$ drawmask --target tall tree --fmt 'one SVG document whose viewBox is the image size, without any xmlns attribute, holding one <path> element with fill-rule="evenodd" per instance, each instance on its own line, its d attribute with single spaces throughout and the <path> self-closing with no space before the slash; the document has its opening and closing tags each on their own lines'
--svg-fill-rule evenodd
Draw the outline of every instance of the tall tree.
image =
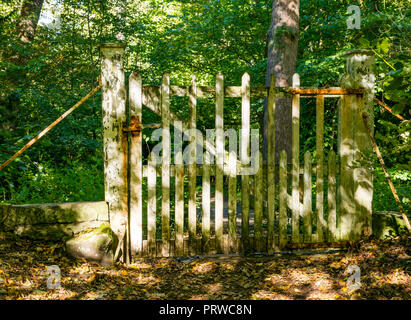
<svg viewBox="0 0 411 320">
<path fill-rule="evenodd" d="M 9 61 L 4 68 L 4 78 L 0 79 L 1 86 L 0 95 L 0 105 L 4 103 L 9 105 L 10 99 L 18 101 L 16 92 L 13 90 L 17 87 L 22 86 L 26 79 L 25 64 L 26 66 L 31 56 L 24 52 L 23 48 L 28 47 L 34 38 L 44 0 L 23 0 L 21 9 L 15 25 L 10 33 L 18 40 L 12 45 L 3 41 L 0 51 L 0 59 Z M 2 127 L 7 128 L 15 128 L 16 124 L 16 108 L 8 107 L 3 120 Z M 5 30 L 0 30 L 4 34 L 6 39 L 11 40 L 12 39 Z M 13 17 L 14 10 L 9 14 Z M 13 1 L 10 5 L 16 5 Z M 8 79 L 5 83 L 2 79 Z M 2 22 L 8 18 L 6 17 Z M 12 106 L 15 104 L 11 103 Z"/>
<path fill-rule="evenodd" d="M 12 33 L 16 35 L 17 42 L 16 45 L 7 54 L 9 57 L 9 61 L 13 63 L 11 67 L 7 68 L 7 76 L 12 83 L 16 85 L 25 79 L 24 67 L 30 59 L 30 55 L 24 54 L 22 48 L 31 46 L 31 43 L 34 38 L 44 0 L 24 0 L 22 3 L 20 13 L 16 22 L 16 26 Z M 21 43 L 18 43 L 20 39 Z"/>
<path fill-rule="evenodd" d="M 299 12 L 300 0 L 273 0 L 271 23 L 268 34 L 268 49 L 266 79 L 266 86 L 270 85 L 271 74 L 276 77 L 276 86 L 281 87 L 291 86 L 292 82 L 292 77 L 296 70 L 298 44 L 299 24 Z M 279 98 L 276 100 L 275 131 L 276 159 L 278 159 L 279 155 L 282 150 L 286 150 L 289 159 L 291 159 L 292 131 L 291 104 L 291 98 Z M 264 112 L 264 157 L 266 160 L 267 146 L 267 125 L 268 121 L 267 110 L 267 103 L 265 103 Z"/>
<path fill-rule="evenodd" d="M 44 0 L 24 0 L 21 10 L 20 15 L 20 20 L 18 24 L 17 31 L 18 36 L 20 40 L 27 43 L 32 41 L 34 39 L 35 33 L 39 19 Z"/>
</svg>

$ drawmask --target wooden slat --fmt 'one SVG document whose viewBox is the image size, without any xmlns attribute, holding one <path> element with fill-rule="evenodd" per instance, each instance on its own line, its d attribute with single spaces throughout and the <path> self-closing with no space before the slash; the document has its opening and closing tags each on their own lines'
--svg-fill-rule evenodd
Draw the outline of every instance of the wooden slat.
<svg viewBox="0 0 411 320">
<path fill-rule="evenodd" d="M 175 165 L 176 174 L 175 175 L 175 224 L 176 228 L 175 253 L 176 256 L 183 256 L 184 252 L 183 253 L 184 244 L 183 240 L 184 230 L 184 167 L 182 145 L 182 125 L 181 121 L 175 121 L 174 124 L 175 131 L 174 135 Z"/>
<path fill-rule="evenodd" d="M 217 163 L 215 180 L 216 185 L 215 196 L 215 231 L 217 251 L 218 253 L 222 253 L 223 247 L 223 208 L 224 204 L 223 199 L 223 183 L 224 161 L 224 130 L 223 132 L 224 116 L 223 110 L 224 102 L 224 77 L 220 72 L 216 78 L 216 165 Z"/>
<path fill-rule="evenodd" d="M 316 177 L 316 200 L 317 222 L 317 241 L 321 243 L 324 239 L 324 232 L 326 228 L 324 217 L 324 187 L 323 178 L 324 144 L 323 138 L 324 134 L 324 95 L 318 95 L 316 101 L 316 164 L 317 168 Z"/>
<path fill-rule="evenodd" d="M 327 193 L 328 201 L 328 242 L 336 241 L 337 237 L 336 230 L 336 173 L 335 169 L 336 163 L 336 156 L 334 151 L 330 151 L 328 158 L 328 195 Z"/>
<path fill-rule="evenodd" d="M 279 199 L 279 245 L 280 249 L 284 248 L 287 243 L 287 155 L 285 150 L 282 150 L 280 154 L 280 159 L 279 180 L 280 184 Z"/>
<path fill-rule="evenodd" d="M 282 87 L 277 89 L 277 96 L 282 97 L 288 94 L 300 94 L 300 97 L 311 97 L 317 95 L 324 95 L 330 97 L 340 97 L 341 95 L 356 94 L 363 94 L 364 90 L 360 89 L 328 88 L 290 88 Z M 156 98 L 160 91 L 160 87 L 147 85 L 143 87 L 143 104 L 152 106 L 155 105 L 159 105 L 160 101 Z M 214 86 L 197 86 L 197 98 L 214 98 L 216 95 L 216 90 Z M 176 96 L 183 97 L 189 95 L 189 86 L 182 86 L 172 85 L 170 88 L 170 96 Z M 241 92 L 242 88 L 241 86 L 228 86 L 223 89 L 225 97 L 233 98 L 237 98 L 242 96 Z M 258 99 L 267 97 L 267 87 L 250 87 L 250 97 Z M 157 111 L 161 113 L 161 109 Z"/>
<path fill-rule="evenodd" d="M 161 96 L 162 122 L 163 126 L 162 131 L 162 181 L 162 205 L 161 209 L 162 213 L 162 238 L 163 242 L 162 251 L 162 256 L 166 257 L 169 255 L 170 225 L 170 154 L 171 150 L 170 139 L 170 126 L 169 109 L 170 103 L 169 90 L 170 80 L 168 74 L 164 74 L 163 77 L 161 89 Z"/>
<path fill-rule="evenodd" d="M 209 165 L 210 161 L 210 154 L 206 151 L 204 155 L 204 160 L 202 182 L 202 244 L 203 254 L 207 254 L 210 250 L 210 169 Z"/>
<path fill-rule="evenodd" d="M 197 98 L 214 98 L 216 91 L 214 86 L 198 86 Z M 242 86 L 226 86 L 224 89 L 224 96 L 232 98 L 241 97 L 242 95 Z M 263 87 L 254 87 L 250 89 L 250 93 L 253 98 L 265 98 L 267 95 L 267 88 Z M 171 86 L 170 94 L 173 96 L 188 96 L 188 88 L 183 86 Z"/>
<path fill-rule="evenodd" d="M 159 87 L 143 86 L 143 104 L 152 111 L 160 116 L 161 116 L 160 99 L 158 98 L 160 95 L 160 91 Z M 183 122 L 183 130 L 185 131 L 189 129 L 187 122 L 182 121 L 182 119 L 175 114 L 169 110 L 169 117 L 171 122 L 178 121 L 178 120 Z M 214 145 L 206 141 L 205 145 L 205 149 L 211 153 L 214 157 L 216 152 Z M 224 150 L 224 158 L 228 160 L 228 152 Z M 241 170 L 241 165 L 240 161 L 237 161 L 237 166 L 238 170 Z M 197 98 L 199 97 L 200 87 L 197 87 Z M 227 170 L 224 174 L 228 174 L 228 165 Z M 214 93 L 211 97 L 215 97 Z M 215 93 L 215 87 L 214 89 Z"/>
<path fill-rule="evenodd" d="M 132 133 L 130 141 L 130 163 L 131 167 L 130 172 L 130 228 L 130 244 L 131 254 L 133 255 L 142 253 L 142 243 L 143 239 L 142 226 L 142 182 L 143 178 L 142 165 L 142 135 L 140 131 L 136 133 Z M 129 101 L 130 123 L 136 122 L 141 124 L 142 116 L 142 82 L 140 74 L 133 72 L 129 79 Z"/>
<path fill-rule="evenodd" d="M 148 249 L 148 240 L 143 240 L 143 244 L 142 255 L 143 256 L 149 257 L 150 255 L 150 253 Z"/>
<path fill-rule="evenodd" d="M 198 177 L 203 175 L 203 165 L 197 165 L 196 173 Z M 210 177 L 215 176 L 216 170 L 216 165 L 210 165 L 209 167 L 210 173 Z M 174 165 L 170 165 L 170 177 L 175 176 L 176 169 Z M 229 175 L 229 168 L 228 163 L 224 165 L 224 175 Z M 316 175 L 317 170 L 315 161 L 312 164 L 313 166 L 311 171 L 313 175 Z M 147 177 L 147 165 L 143 165 L 143 177 Z M 156 169 L 157 171 L 157 176 L 161 176 L 161 165 L 157 165 Z M 300 165 L 299 175 L 303 175 L 304 173 L 303 162 Z M 244 168 L 238 168 L 238 160 L 237 162 L 237 175 L 241 175 Z M 185 175 L 189 175 L 189 166 L 185 164 L 184 169 Z M 323 175 L 327 175 L 328 171 L 328 167 L 323 165 Z M 264 169 L 268 171 L 268 167 L 265 165 L 263 165 Z M 278 165 L 276 165 L 274 170 L 278 170 Z M 245 169 L 249 169 L 251 167 L 247 166 L 249 167 Z M 291 208 L 291 201 L 290 206 Z"/>
<path fill-rule="evenodd" d="M 259 161 L 259 167 L 257 173 L 254 177 L 254 184 L 255 188 L 254 201 L 255 199 L 254 208 L 254 228 L 255 248 L 257 252 L 261 252 L 263 248 L 262 242 L 263 230 L 262 222 L 263 208 L 263 175 L 262 156 L 261 152 L 258 153 Z"/>
<path fill-rule="evenodd" d="M 312 160 L 310 152 L 306 151 L 304 158 L 304 178 L 303 213 L 304 235 L 304 242 L 309 243 L 312 241 Z"/>
<path fill-rule="evenodd" d="M 242 128 L 241 132 L 240 155 L 242 165 L 247 166 L 250 162 L 250 77 L 246 72 L 242 78 Z M 249 177 L 248 173 L 241 176 L 241 207 L 242 217 L 241 224 L 242 230 L 241 235 L 242 241 L 242 245 L 244 252 L 249 252 L 249 246 L 248 240 L 249 236 L 249 202 L 250 196 Z"/>
<path fill-rule="evenodd" d="M 237 182 L 236 173 L 237 151 L 237 140 L 235 136 L 235 140 L 230 137 L 229 152 L 229 165 L 230 171 L 228 184 L 229 182 L 228 191 L 228 249 L 229 253 L 235 252 L 236 240 L 237 234 L 236 227 L 236 223 L 237 209 L 236 211 L 237 203 L 236 191 Z"/>
<path fill-rule="evenodd" d="M 299 94 L 294 94 L 292 97 L 292 209 L 292 241 L 295 243 L 299 243 L 299 221 L 300 217 L 299 186 L 299 136 L 300 114 L 300 99 Z M 298 88 L 300 84 L 299 74 L 293 74 L 293 88 Z"/>
<path fill-rule="evenodd" d="M 196 78 L 194 75 L 192 78 L 192 84 L 189 89 L 189 114 L 190 140 L 189 165 L 189 180 L 188 215 L 188 226 L 190 242 L 190 247 L 193 248 L 195 247 L 196 232 L 196 227 L 197 223 L 196 218 L 196 154 L 196 119 L 197 91 Z M 195 250 L 190 250 L 190 254 L 196 254 Z"/>
<path fill-rule="evenodd" d="M 148 196 L 147 207 L 147 230 L 148 250 L 151 257 L 156 257 L 156 180 L 157 180 L 154 160 L 154 157 L 150 154 L 148 161 L 148 170 L 147 187 L 148 193 L 147 191 Z"/>
<path fill-rule="evenodd" d="M 275 78 L 273 74 L 271 77 L 269 94 L 267 107 L 268 115 L 268 134 L 267 151 L 268 149 L 267 158 L 267 194 L 268 216 L 268 252 L 273 252 L 279 249 L 276 246 L 274 226 L 275 226 L 275 105 L 276 97 L 275 82 Z"/>
</svg>

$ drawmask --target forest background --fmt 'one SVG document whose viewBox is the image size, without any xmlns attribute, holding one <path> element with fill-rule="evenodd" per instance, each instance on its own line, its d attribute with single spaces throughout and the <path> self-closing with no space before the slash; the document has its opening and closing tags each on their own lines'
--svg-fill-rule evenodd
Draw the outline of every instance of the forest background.
<svg viewBox="0 0 411 320">
<path fill-rule="evenodd" d="M 22 0 L 0 1 L 0 162 L 4 162 L 39 132 L 94 88 L 100 71 L 98 45 L 108 42 L 122 42 L 127 45 L 125 63 L 126 79 L 133 70 L 141 72 L 144 84 L 159 85 L 164 72 L 170 73 L 172 84 L 189 85 L 193 73 L 197 76 L 199 85 L 213 85 L 218 72 L 224 73 L 226 85 L 240 85 L 242 73 L 249 72 L 252 86 L 264 86 L 267 61 L 267 34 L 270 24 L 272 1 L 220 0 L 177 1 L 103 0 L 35 0 L 35 4 L 41 4 L 40 18 L 33 34 L 22 33 Z M 376 56 L 376 97 L 406 119 L 411 117 L 409 105 L 411 66 L 410 62 L 411 8 L 409 1 L 300 0 L 299 39 L 297 70 L 301 78 L 301 86 L 338 86 L 345 67 L 344 53 L 355 48 L 371 48 Z M 98 93 L 4 170 L 0 172 L 0 203 L 35 203 L 103 200 L 104 196 L 101 109 L 101 94 Z M 375 103 L 375 137 L 404 206 L 409 212 L 411 205 L 411 126 L 409 121 L 402 121 Z M 315 153 L 315 101 L 309 99 L 302 105 L 301 124 L 301 156 L 307 149 Z M 373 210 L 397 210 L 395 202 L 376 160 Z M 337 102 L 332 100 L 326 104 L 325 121 L 325 148 L 336 150 L 337 130 Z M 203 99 L 198 106 L 198 129 L 213 128 L 215 102 L 211 99 Z M 225 105 L 225 127 L 237 127 L 241 125 L 241 101 L 227 101 Z M 361 10 L 361 29 L 348 29 L 346 22 L 350 15 L 346 9 L 351 5 L 358 5 Z M 252 110 L 251 119 L 253 128 L 262 128 L 264 101 L 256 100 L 251 103 Z M 173 98 L 171 108 L 183 118 L 188 117 L 188 108 L 183 98 Z M 144 131 L 144 155 L 148 156 L 150 131 Z M 143 113 L 144 123 L 156 122 L 156 116 L 147 112 Z"/>
</svg>

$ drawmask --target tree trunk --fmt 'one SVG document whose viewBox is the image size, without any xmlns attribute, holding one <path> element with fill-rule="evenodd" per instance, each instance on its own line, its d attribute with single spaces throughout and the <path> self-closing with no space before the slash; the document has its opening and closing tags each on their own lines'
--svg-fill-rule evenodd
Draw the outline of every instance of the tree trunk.
<svg viewBox="0 0 411 320">
<path fill-rule="evenodd" d="M 44 0 L 24 0 L 22 6 L 15 30 L 16 39 L 19 39 L 22 43 L 17 44 L 25 47 L 30 47 L 30 43 L 34 38 Z M 20 50 L 13 50 L 8 53 L 8 60 L 13 64 L 20 68 L 13 67 L 7 70 L 7 77 L 12 84 L 17 85 L 25 79 L 25 70 L 20 67 L 25 66 L 30 58 L 30 55 L 22 55 Z"/>
<path fill-rule="evenodd" d="M 292 82 L 292 77 L 296 70 L 297 52 L 298 48 L 299 18 L 299 10 L 300 0 L 273 0 L 271 24 L 268 34 L 268 50 L 266 80 L 266 86 L 270 87 L 270 80 L 272 73 L 276 78 L 276 86 L 281 87 L 291 86 Z M 278 161 L 280 152 L 285 149 L 287 155 L 287 159 L 291 160 L 292 132 L 291 98 L 276 98 L 275 123 L 275 155 L 276 161 Z M 266 98 L 264 109 L 264 124 L 263 141 L 264 162 L 267 158 L 267 126 L 268 122 L 267 107 L 267 100 Z"/>
<path fill-rule="evenodd" d="M 6 115 L 1 127 L 10 130 L 16 128 L 15 117 L 16 107 L 9 102 L 9 98 L 16 88 L 20 87 L 24 84 L 26 77 L 26 72 L 24 68 L 30 57 L 30 55 L 22 55 L 23 50 L 16 50 L 14 46 L 3 46 L 0 52 L 0 58 L 11 63 L 6 69 L 4 79 L 7 88 L 1 88 L 0 104 L 5 104 L 9 107 L 6 108 Z M 30 42 L 34 39 L 35 33 L 44 0 L 24 0 L 21 8 L 20 15 L 13 33 L 16 39 L 19 39 L 22 43 L 17 40 L 18 45 L 30 47 Z"/>
<path fill-rule="evenodd" d="M 34 39 L 35 33 L 40 15 L 44 0 L 25 0 L 23 3 L 20 15 L 20 20 L 18 24 L 17 30 L 17 34 L 20 40 L 26 43 L 30 42 Z"/>
</svg>

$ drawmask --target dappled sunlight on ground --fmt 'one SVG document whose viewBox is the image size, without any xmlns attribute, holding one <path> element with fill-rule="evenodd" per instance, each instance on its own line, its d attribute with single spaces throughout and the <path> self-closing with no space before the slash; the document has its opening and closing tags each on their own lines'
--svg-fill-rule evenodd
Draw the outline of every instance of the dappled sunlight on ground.
<svg viewBox="0 0 411 320">
<path fill-rule="evenodd" d="M 79 299 L 86 300 L 109 299 L 190 299 L 194 300 L 221 299 L 276 299 L 280 300 L 299 299 L 411 299 L 411 279 L 410 238 L 404 238 L 389 242 L 375 241 L 363 242 L 348 250 L 329 254 L 304 254 L 251 257 L 214 257 L 202 258 L 180 262 L 174 259 L 137 259 L 127 267 L 120 264 L 106 267 L 82 261 L 76 261 L 67 256 L 63 245 L 49 242 L 29 241 L 3 235 L 0 239 L 0 299 Z M 350 274 L 346 272 L 348 265 L 358 265 L 361 271 L 361 288 L 355 291 L 347 287 L 347 280 Z M 61 270 L 61 287 L 57 289 L 47 289 L 47 266 L 58 265 Z"/>
</svg>

